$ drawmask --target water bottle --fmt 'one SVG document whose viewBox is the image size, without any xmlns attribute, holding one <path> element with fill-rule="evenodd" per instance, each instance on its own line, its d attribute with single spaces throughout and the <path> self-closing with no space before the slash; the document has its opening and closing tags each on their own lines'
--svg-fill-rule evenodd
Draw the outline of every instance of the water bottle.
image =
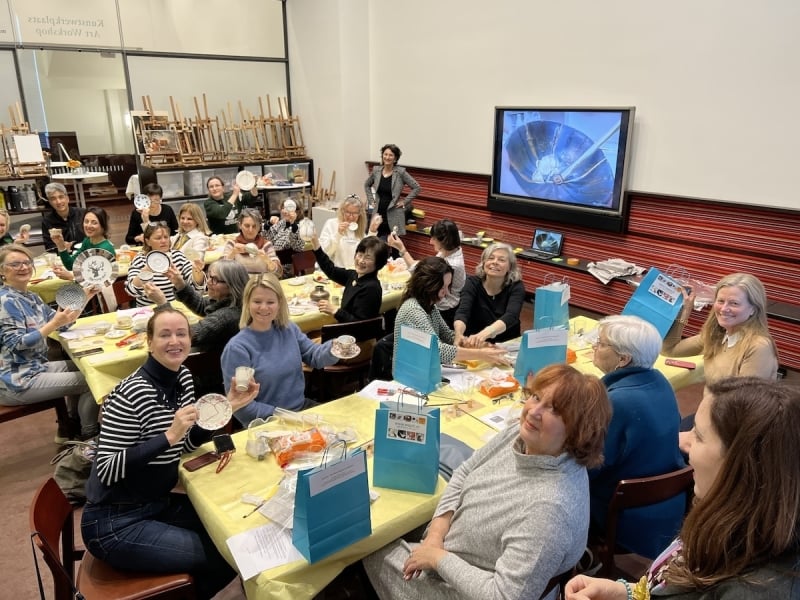
<svg viewBox="0 0 800 600">
<path fill-rule="evenodd" d="M 19 211 L 23 210 L 23 206 L 21 202 L 22 198 L 19 189 L 15 186 L 12 185 L 8 187 L 8 197 L 10 204 L 10 211 Z"/>
<path fill-rule="evenodd" d="M 26 208 L 30 210 L 36 210 L 37 206 L 35 194 L 33 190 L 32 185 L 26 185 L 24 188 L 24 193 L 26 204 Z"/>
</svg>

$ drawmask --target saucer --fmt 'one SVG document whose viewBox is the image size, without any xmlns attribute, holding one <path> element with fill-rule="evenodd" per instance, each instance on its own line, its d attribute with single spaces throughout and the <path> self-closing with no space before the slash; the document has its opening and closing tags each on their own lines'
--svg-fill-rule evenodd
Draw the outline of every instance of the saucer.
<svg viewBox="0 0 800 600">
<path fill-rule="evenodd" d="M 232 414 L 232 408 L 230 403 L 226 397 L 220 394 L 211 393 L 205 395 L 198 399 L 195 405 L 198 413 L 196 424 L 204 429 L 211 430 L 216 430 L 224 426 L 230 421 Z"/>
<path fill-rule="evenodd" d="M 170 264 L 170 258 L 168 254 L 160 251 L 153 250 L 148 253 L 146 259 L 146 263 L 150 270 L 156 273 L 165 273 L 169 270 Z"/>
<path fill-rule="evenodd" d="M 303 275 L 302 277 L 297 277 L 287 280 L 288 285 L 294 286 L 298 286 L 303 285 L 306 283 L 306 279 Z"/>
<path fill-rule="evenodd" d="M 304 309 L 296 307 L 289 307 L 289 315 L 292 316 L 299 316 L 305 314 L 306 311 Z"/>
<path fill-rule="evenodd" d="M 129 332 L 118 329 L 112 329 L 106 333 L 104 337 L 108 339 L 118 339 L 124 337 Z"/>
<path fill-rule="evenodd" d="M 338 351 L 335 346 L 331 345 L 331 354 L 336 357 L 340 359 L 351 359 L 359 355 L 361 351 L 361 349 L 358 345 L 354 345 L 350 353 L 346 354 Z"/>
</svg>

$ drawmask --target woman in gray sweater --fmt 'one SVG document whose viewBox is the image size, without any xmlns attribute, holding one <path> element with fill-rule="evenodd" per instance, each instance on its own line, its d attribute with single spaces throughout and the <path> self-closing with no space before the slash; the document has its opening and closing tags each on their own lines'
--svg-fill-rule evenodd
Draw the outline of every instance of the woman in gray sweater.
<svg viewBox="0 0 800 600">
<path fill-rule="evenodd" d="M 398 540 L 366 558 L 363 564 L 379 596 L 388 599 L 539 599 L 551 578 L 574 567 L 585 549 L 589 520 L 588 478 L 586 467 L 599 465 L 611 409 L 605 389 L 598 379 L 564 364 L 545 367 L 534 377 L 529 377 L 519 427 L 510 427 L 476 452 L 454 472 L 420 544 Z"/>
</svg>

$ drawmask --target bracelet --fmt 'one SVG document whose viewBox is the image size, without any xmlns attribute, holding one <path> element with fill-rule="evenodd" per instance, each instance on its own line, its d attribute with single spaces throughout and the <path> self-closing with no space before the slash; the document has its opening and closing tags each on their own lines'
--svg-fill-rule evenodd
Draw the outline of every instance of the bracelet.
<svg viewBox="0 0 800 600">
<path fill-rule="evenodd" d="M 399 258 L 400 257 L 404 257 L 406 253 L 406 250 L 401 250 L 403 251 L 398 251 Z"/>
<path fill-rule="evenodd" d="M 633 600 L 633 591 L 632 587 L 629 582 L 623 579 L 617 579 L 616 581 L 619 583 L 623 584 L 625 586 L 626 594 L 627 597 L 626 600 Z"/>
</svg>

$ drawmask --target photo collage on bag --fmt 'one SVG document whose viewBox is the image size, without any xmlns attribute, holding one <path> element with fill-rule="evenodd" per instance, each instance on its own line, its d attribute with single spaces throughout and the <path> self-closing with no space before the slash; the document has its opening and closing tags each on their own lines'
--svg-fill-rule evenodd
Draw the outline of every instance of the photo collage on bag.
<svg viewBox="0 0 800 600">
<path fill-rule="evenodd" d="M 414 413 L 390 412 L 388 416 L 387 427 L 387 438 L 394 439 L 421 444 L 425 444 L 426 436 L 427 416 Z"/>
</svg>

